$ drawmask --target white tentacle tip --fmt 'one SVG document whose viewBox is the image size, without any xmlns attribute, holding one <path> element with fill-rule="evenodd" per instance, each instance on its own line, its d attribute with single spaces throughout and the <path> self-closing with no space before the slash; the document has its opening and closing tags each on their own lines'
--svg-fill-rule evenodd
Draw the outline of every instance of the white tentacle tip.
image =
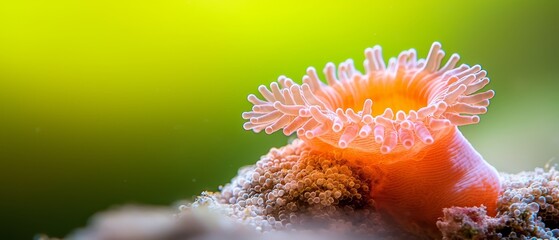
<svg viewBox="0 0 559 240">
<path fill-rule="evenodd" d="M 426 144 L 430 145 L 434 143 L 434 139 L 431 137 L 427 137 L 424 139 L 421 140 Z"/>
<path fill-rule="evenodd" d="M 249 94 L 247 97 L 247 100 L 251 102 L 251 100 L 253 100 L 257 97 L 253 94 Z"/>
<path fill-rule="evenodd" d="M 310 117 L 311 115 L 309 109 L 301 108 L 303 109 L 298 110 L 300 111 L 298 112 L 299 116 L 304 117 Z"/>
<path fill-rule="evenodd" d="M 297 132 L 297 136 L 302 137 L 300 136 L 305 136 L 305 134 L 306 130 L 302 128 L 298 128 L 300 129 L 297 129 L 296 134 Z"/>
<path fill-rule="evenodd" d="M 412 122 L 408 120 L 405 120 L 401 122 L 400 125 L 402 128 L 407 129 L 411 129 L 413 128 L 413 124 Z"/>
<path fill-rule="evenodd" d="M 366 124 L 370 124 L 374 123 L 374 119 L 373 116 L 369 115 L 365 115 L 364 117 L 363 115 L 362 121 Z"/>
<path fill-rule="evenodd" d="M 306 138 L 311 139 L 315 137 L 315 136 L 312 131 L 307 131 L 304 133 Z"/>
<path fill-rule="evenodd" d="M 243 112 L 242 114 L 242 118 L 246 120 L 249 120 L 250 119 L 252 114 L 250 113 L 252 112 Z"/>
<path fill-rule="evenodd" d="M 340 140 L 338 143 L 338 146 L 343 149 L 347 148 L 349 144 L 344 140 Z"/>
<path fill-rule="evenodd" d="M 414 144 L 412 140 L 404 140 L 402 143 L 402 145 L 405 147 L 403 148 L 410 149 L 412 148 Z"/>
<path fill-rule="evenodd" d="M 495 95 L 495 91 L 493 90 L 489 90 L 487 91 L 488 93 L 488 99 L 490 99 L 494 97 Z"/>
<path fill-rule="evenodd" d="M 338 132 L 339 132 L 343 129 L 343 125 L 337 122 L 333 122 L 335 123 L 332 126 L 332 130 L 337 133 Z"/>
<path fill-rule="evenodd" d="M 359 133 L 359 137 L 364 138 L 365 138 L 370 134 L 365 131 L 360 131 Z"/>
<path fill-rule="evenodd" d="M 370 125 L 364 125 L 360 130 L 358 135 L 359 135 L 360 138 L 365 138 L 369 136 L 373 130 Z"/>
<path fill-rule="evenodd" d="M 374 48 L 366 48 L 364 52 L 366 57 L 369 58 L 371 58 L 371 60 L 374 52 Z"/>
<path fill-rule="evenodd" d="M 272 134 L 274 131 L 274 129 L 270 126 L 269 126 L 265 128 L 265 132 L 268 134 Z"/>
<path fill-rule="evenodd" d="M 479 123 L 480 121 L 480 117 L 476 115 L 472 116 L 471 115 L 471 119 L 473 123 Z"/>
<path fill-rule="evenodd" d="M 382 154 L 386 154 L 390 153 L 392 149 L 390 147 L 386 146 L 381 146 L 380 150 Z"/>
</svg>

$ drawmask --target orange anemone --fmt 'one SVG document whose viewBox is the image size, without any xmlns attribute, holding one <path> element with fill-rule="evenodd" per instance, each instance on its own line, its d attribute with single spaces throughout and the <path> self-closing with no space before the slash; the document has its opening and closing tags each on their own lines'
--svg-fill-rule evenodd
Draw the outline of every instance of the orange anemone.
<svg viewBox="0 0 559 240">
<path fill-rule="evenodd" d="M 328 63 L 324 69 L 327 85 L 320 80 L 314 67 L 308 68 L 302 85 L 282 76 L 268 88 L 263 85 L 258 88 L 264 99 L 251 94 L 247 99 L 254 105 L 252 111 L 243 113 L 243 118 L 248 120 L 244 125 L 245 129 L 259 132 L 263 130 L 269 134 L 282 129 L 285 136 L 295 133 L 317 151 L 335 154 L 357 164 L 365 164 L 376 169 L 371 193 L 379 212 L 410 230 L 436 235 L 435 221 L 441 216 L 443 207 L 486 205 L 490 214 L 495 212 L 497 197 L 500 190 L 500 182 L 497 171 L 484 160 L 458 130 L 457 126 L 479 123 L 479 114 L 486 114 L 489 101 L 495 94 L 492 90 L 477 93 L 489 83 L 486 73 L 479 65 L 469 66 L 465 64 L 457 66 L 459 55 L 453 54 L 443 67 L 441 65 L 444 54 L 439 43 L 434 42 L 426 59 L 417 59 L 415 49 L 404 51 L 396 58 L 391 58 L 386 66 L 379 46 L 365 50 L 364 73 L 357 71 L 351 59 L 341 63 L 336 71 L 334 64 Z"/>
</svg>

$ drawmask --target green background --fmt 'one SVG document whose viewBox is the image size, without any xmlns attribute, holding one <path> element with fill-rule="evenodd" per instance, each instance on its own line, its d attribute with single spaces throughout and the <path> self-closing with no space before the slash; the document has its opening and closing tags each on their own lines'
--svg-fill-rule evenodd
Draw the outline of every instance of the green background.
<svg viewBox="0 0 559 240">
<path fill-rule="evenodd" d="M 432 42 L 440 41 L 449 56 L 453 51 L 461 54 L 463 63 L 480 64 L 488 70 L 492 88 L 498 93 L 480 124 L 461 129 L 483 156 L 501 171 L 516 172 L 541 166 L 559 155 L 559 5 L 557 1 L 440 1 L 425 3 L 421 1 L 258 1 L 182 0 L 160 1 L 68 0 L 46 1 L 0 1 L 0 191 L 1 239 L 31 239 L 36 232 L 61 236 L 82 225 L 94 213 L 112 206 L 127 203 L 170 204 L 177 200 L 190 198 L 204 190 L 215 190 L 233 177 L 240 166 L 253 163 L 271 147 L 286 145 L 287 136 L 256 134 L 242 130 L 241 112 L 250 109 L 245 96 L 256 91 L 258 85 L 267 84 L 283 74 L 299 81 L 308 66 L 323 67 L 329 60 L 338 63 L 349 57 L 362 63 L 364 49 L 380 43 L 383 47 L 385 59 L 413 46 L 423 58 Z"/>
</svg>

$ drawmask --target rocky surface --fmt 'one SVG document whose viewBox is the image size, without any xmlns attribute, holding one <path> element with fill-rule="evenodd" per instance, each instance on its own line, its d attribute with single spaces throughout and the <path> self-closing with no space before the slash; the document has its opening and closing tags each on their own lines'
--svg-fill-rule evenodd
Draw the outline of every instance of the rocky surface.
<svg viewBox="0 0 559 240">
<path fill-rule="evenodd" d="M 456 207 L 444 210 L 444 218 L 438 222 L 438 227 L 442 232 L 445 239 L 529 239 L 533 238 L 542 239 L 557 239 L 559 235 L 559 172 L 553 168 L 546 170 L 539 168 L 534 171 L 522 172 L 518 174 L 502 174 L 503 190 L 498 201 L 498 213 L 496 217 L 487 216 L 484 208 L 480 207 L 462 208 Z"/>
<path fill-rule="evenodd" d="M 371 172 L 359 166 L 354 166 L 339 158 L 314 153 L 298 140 L 285 147 L 272 150 L 254 165 L 241 168 L 235 178 L 215 193 L 204 192 L 191 203 L 181 204 L 178 208 L 128 207 L 117 208 L 94 216 L 88 226 L 69 235 L 66 239 L 87 240 L 99 239 L 106 240 L 171 240 L 194 239 L 206 240 L 221 239 L 388 239 L 420 239 L 424 236 L 413 236 L 388 225 L 375 211 L 375 203 L 370 197 L 370 191 L 375 185 L 365 172 Z M 503 186 L 498 202 L 498 213 L 495 217 L 487 215 L 484 207 L 456 207 L 445 209 L 437 225 L 445 239 L 556 239 L 559 235 L 559 172 L 553 168 L 549 168 L 515 174 L 501 174 Z M 38 239 L 50 239 L 45 236 Z"/>
</svg>

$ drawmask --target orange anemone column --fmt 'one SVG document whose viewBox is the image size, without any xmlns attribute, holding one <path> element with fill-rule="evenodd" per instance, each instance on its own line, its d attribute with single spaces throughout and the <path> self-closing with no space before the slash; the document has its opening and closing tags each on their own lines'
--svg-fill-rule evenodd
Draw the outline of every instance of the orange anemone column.
<svg viewBox="0 0 559 240">
<path fill-rule="evenodd" d="M 381 168 L 384 174 L 378 181 L 378 185 L 372 188 L 372 196 L 379 212 L 386 215 L 393 221 L 405 227 L 410 231 L 440 238 L 440 234 L 435 225 L 438 218 L 442 216 L 442 209 L 457 206 L 478 206 L 483 205 L 487 207 L 488 214 L 495 215 L 497 199 L 500 188 L 500 182 L 497 171 L 485 161 L 464 137 L 456 127 L 451 127 L 431 145 L 427 146 L 416 152 L 390 163 L 383 164 Z"/>
</svg>

